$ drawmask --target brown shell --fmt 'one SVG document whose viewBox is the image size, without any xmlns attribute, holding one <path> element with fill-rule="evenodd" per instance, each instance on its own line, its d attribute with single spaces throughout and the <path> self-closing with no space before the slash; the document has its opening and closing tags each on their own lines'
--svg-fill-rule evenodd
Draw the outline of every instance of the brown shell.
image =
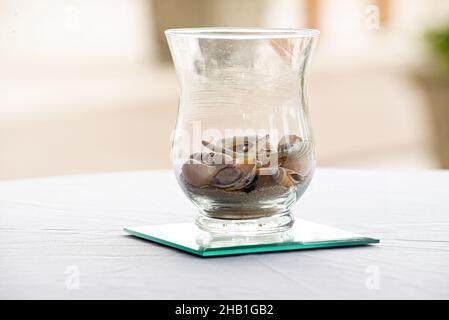
<svg viewBox="0 0 449 320">
<path fill-rule="evenodd" d="M 232 164 L 233 162 L 233 158 L 227 155 L 222 153 L 217 153 L 212 151 L 210 152 L 198 152 L 191 155 L 190 158 L 207 165 L 217 165 Z"/>
<path fill-rule="evenodd" d="M 210 185 L 221 189 L 232 190 L 240 190 L 244 189 L 250 185 L 254 180 L 256 176 L 256 164 L 237 164 L 235 165 L 226 166 L 218 171 L 211 180 Z"/>
<path fill-rule="evenodd" d="M 281 138 L 278 144 L 278 152 L 279 154 L 283 154 L 288 152 L 292 152 L 296 149 L 299 149 L 300 146 L 303 141 L 304 140 L 300 137 L 292 134 L 293 135 L 286 135 Z"/>
<path fill-rule="evenodd" d="M 234 159 L 238 158 L 238 154 L 229 149 L 227 149 L 223 147 L 219 144 L 215 144 L 208 141 L 203 140 L 201 144 L 209 150 L 216 153 L 223 154 L 230 157 Z"/>
<path fill-rule="evenodd" d="M 285 158 L 281 165 L 285 168 L 293 171 L 299 174 L 304 177 L 310 175 L 314 168 L 314 161 L 306 158 L 299 158 L 299 159 L 291 157 L 287 158 L 289 157 Z"/>
<path fill-rule="evenodd" d="M 300 183 L 303 179 L 303 177 L 294 171 L 292 170 L 280 167 L 278 172 L 275 178 L 276 183 L 280 185 L 288 188 L 296 185 Z"/>
<path fill-rule="evenodd" d="M 221 166 L 210 166 L 202 163 L 196 160 L 189 160 L 182 165 L 182 175 L 186 181 L 186 182 L 195 187 L 199 188 L 207 186 L 213 178 L 216 173 L 220 170 Z"/>
<path fill-rule="evenodd" d="M 312 168 L 311 164 L 313 161 L 313 152 L 314 146 L 312 142 L 308 141 L 304 141 L 299 137 L 295 135 L 285 135 L 280 141 L 278 145 L 278 164 L 283 167 L 287 168 L 296 172 L 304 176 L 308 174 Z"/>
<path fill-rule="evenodd" d="M 274 162 L 272 158 L 270 158 L 269 143 L 269 135 L 262 137 L 255 136 L 245 137 L 235 137 L 223 139 L 216 143 L 212 143 L 207 141 L 202 141 L 203 146 L 212 152 L 218 154 L 223 154 L 226 164 L 232 163 L 237 164 L 256 164 L 259 166 L 267 166 L 270 162 Z"/>
<path fill-rule="evenodd" d="M 261 136 L 236 136 L 219 140 L 215 146 L 215 150 L 222 150 L 221 152 L 231 155 L 236 159 L 237 159 L 236 163 L 254 163 L 255 160 L 260 161 L 261 158 L 265 159 L 269 156 L 270 152 L 270 144 L 269 135 Z"/>
<path fill-rule="evenodd" d="M 236 136 L 228 138 L 221 139 L 218 144 L 222 147 L 237 153 L 240 154 L 249 154 L 256 155 L 262 152 L 270 152 L 270 144 L 269 135 L 261 136 L 254 135 L 252 136 Z"/>
</svg>

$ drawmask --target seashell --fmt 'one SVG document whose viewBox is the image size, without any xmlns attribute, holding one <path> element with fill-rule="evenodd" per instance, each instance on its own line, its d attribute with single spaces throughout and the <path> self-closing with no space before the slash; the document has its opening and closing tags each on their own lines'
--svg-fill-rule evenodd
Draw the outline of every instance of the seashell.
<svg viewBox="0 0 449 320">
<path fill-rule="evenodd" d="M 236 152 L 229 148 L 225 148 L 222 142 L 215 144 L 203 140 L 202 143 L 205 147 L 213 152 L 218 154 L 222 154 L 225 159 L 224 163 L 228 164 L 232 163 L 237 164 L 256 164 L 261 167 L 261 162 L 257 158 L 257 154 L 253 152 L 244 153 L 240 153 Z"/>
<path fill-rule="evenodd" d="M 214 144 L 210 142 L 203 140 L 202 142 L 203 146 L 212 151 L 216 153 L 223 154 L 232 158 L 232 159 L 236 159 L 238 158 L 238 154 L 229 149 L 227 149 L 223 147 L 219 144 Z"/>
<path fill-rule="evenodd" d="M 236 136 L 219 140 L 215 145 L 208 142 L 203 141 L 203 144 L 209 149 L 218 152 L 226 154 L 233 157 L 235 159 L 235 163 L 249 164 L 256 163 L 256 160 L 262 163 L 269 157 L 270 151 L 270 147 L 269 134 L 262 137 L 254 135 L 255 136 Z"/>
<path fill-rule="evenodd" d="M 191 155 L 190 158 L 207 165 L 218 165 L 231 164 L 233 163 L 233 159 L 232 157 L 222 153 L 218 153 L 211 151 L 213 152 L 198 152 Z"/>
<path fill-rule="evenodd" d="M 278 145 L 278 164 L 283 167 L 290 169 L 304 175 L 308 172 L 309 163 L 313 160 L 313 152 L 314 146 L 312 142 L 308 141 L 304 141 L 299 137 L 295 135 L 288 135 L 283 137 L 280 141 Z"/>
<path fill-rule="evenodd" d="M 300 183 L 303 179 L 303 177 L 299 174 L 292 170 L 280 167 L 278 172 L 274 178 L 277 184 L 288 188 L 296 185 Z"/>
<path fill-rule="evenodd" d="M 244 153 L 248 153 L 253 150 L 256 151 L 255 146 L 256 148 L 257 142 L 257 136 L 234 136 L 232 137 L 220 139 L 217 144 L 225 149 L 233 151 L 233 152 L 242 154 Z"/>
<path fill-rule="evenodd" d="M 313 143 L 309 141 L 305 141 L 298 136 L 294 135 L 286 135 L 282 137 L 278 144 L 278 152 L 280 157 L 294 154 L 298 158 L 300 158 L 310 154 L 313 149 Z"/>
<path fill-rule="evenodd" d="M 236 136 L 222 139 L 217 143 L 219 146 L 232 151 L 239 154 L 251 154 L 256 155 L 262 152 L 270 152 L 270 147 L 269 134 L 262 137 L 255 135 L 251 136 Z"/>
<path fill-rule="evenodd" d="M 182 175 L 188 184 L 199 188 L 207 186 L 213 178 L 216 173 L 223 167 L 221 166 L 210 166 L 202 163 L 194 159 L 191 159 L 183 164 L 181 169 Z"/>
<path fill-rule="evenodd" d="M 306 158 L 302 158 L 286 157 L 282 163 L 282 167 L 289 169 L 299 174 L 303 177 L 310 175 L 314 168 L 314 161 L 310 159 Z"/>
<path fill-rule="evenodd" d="M 232 190 L 241 190 L 246 188 L 252 183 L 256 176 L 256 164 L 237 164 L 233 165 L 227 166 L 221 169 L 216 173 L 211 181 L 210 185 L 221 189 Z"/>
<path fill-rule="evenodd" d="M 279 153 L 283 153 L 288 152 L 293 150 L 299 146 L 303 140 L 302 138 L 296 135 L 290 134 L 292 135 L 284 135 L 280 140 L 278 144 L 278 151 Z"/>
</svg>

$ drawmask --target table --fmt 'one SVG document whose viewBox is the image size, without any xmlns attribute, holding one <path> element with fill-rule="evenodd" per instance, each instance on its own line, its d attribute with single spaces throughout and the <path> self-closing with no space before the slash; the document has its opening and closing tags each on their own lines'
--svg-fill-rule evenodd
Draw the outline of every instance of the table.
<svg viewBox="0 0 449 320">
<path fill-rule="evenodd" d="M 294 208 L 296 216 L 381 239 L 381 244 L 371 246 L 243 255 L 205 259 L 126 235 L 121 229 L 125 226 L 192 221 L 196 211 L 177 185 L 172 172 L 162 171 L 127 172 L 45 178 L 0 182 L 0 299 L 41 299 L 92 299 L 96 298 L 131 299 L 280 299 L 351 298 L 356 299 L 425 298 L 441 299 L 449 297 L 449 171 L 370 171 L 318 169 L 310 187 Z"/>
</svg>

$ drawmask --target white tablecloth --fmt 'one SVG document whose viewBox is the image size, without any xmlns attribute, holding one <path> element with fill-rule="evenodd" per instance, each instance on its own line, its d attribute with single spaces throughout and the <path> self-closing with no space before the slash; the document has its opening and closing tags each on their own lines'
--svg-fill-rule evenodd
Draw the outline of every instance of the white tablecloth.
<svg viewBox="0 0 449 320">
<path fill-rule="evenodd" d="M 112 298 L 135 299 L 249 299 L 370 298 L 449 298 L 449 171 L 399 172 L 336 170 L 319 169 L 308 191 L 293 209 L 298 217 L 382 239 L 379 245 L 357 247 L 242 255 L 205 259 L 126 235 L 121 229 L 125 226 L 192 221 L 196 213 L 195 208 L 182 193 L 176 183 L 172 172 L 162 171 L 120 173 L 76 176 L 0 182 L 0 298 L 52 298 L 69 299 Z"/>
</svg>

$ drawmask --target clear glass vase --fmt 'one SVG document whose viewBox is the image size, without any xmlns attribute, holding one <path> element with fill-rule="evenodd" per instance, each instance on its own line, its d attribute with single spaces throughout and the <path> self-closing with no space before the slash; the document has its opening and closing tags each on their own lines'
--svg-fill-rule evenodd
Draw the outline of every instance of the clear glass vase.
<svg viewBox="0 0 449 320">
<path fill-rule="evenodd" d="M 311 180 L 315 166 L 314 147 L 307 105 L 307 77 L 310 58 L 320 31 L 309 29 L 214 28 L 192 28 L 188 29 L 171 29 L 165 31 L 180 84 L 180 93 L 178 117 L 173 137 L 172 158 L 175 173 L 182 190 L 200 210 L 195 222 L 201 229 L 215 233 L 257 234 L 284 231 L 292 226 L 294 219 L 290 209 L 305 191 Z"/>
</svg>

